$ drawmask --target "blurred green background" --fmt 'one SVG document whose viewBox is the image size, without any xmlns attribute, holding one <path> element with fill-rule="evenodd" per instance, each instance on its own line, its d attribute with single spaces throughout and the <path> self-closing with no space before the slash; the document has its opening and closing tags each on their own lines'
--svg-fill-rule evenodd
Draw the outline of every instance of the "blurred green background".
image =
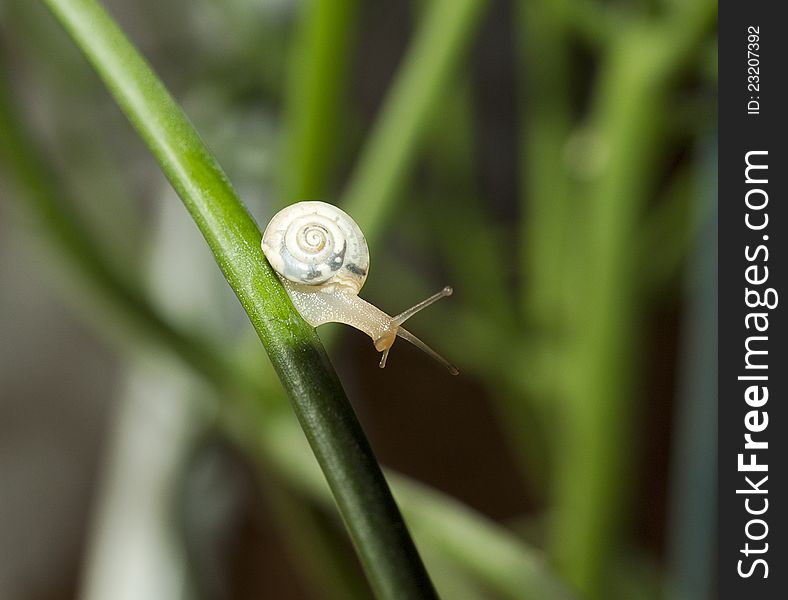
<svg viewBox="0 0 788 600">
<path fill-rule="evenodd" d="M 705 0 L 487 0 L 226 0 L 106 0 L 104 4 L 152 65 L 189 116 L 261 226 L 285 204 L 307 198 L 334 202 L 355 217 L 368 238 L 373 266 L 362 296 L 393 315 L 448 283 L 456 294 L 413 319 L 411 329 L 461 368 L 454 379 L 413 348 L 397 343 L 384 371 L 365 335 L 331 324 L 319 330 L 382 464 L 408 477 L 394 487 L 435 583 L 444 598 L 706 599 L 714 596 L 716 477 L 716 3 Z M 369 598 L 370 592 L 299 428 L 244 315 L 198 232 L 141 142 L 77 50 L 40 2 L 0 1 L 0 599 Z M 233 389 L 221 390 L 144 318 L 152 312 L 239 363 L 268 386 L 261 407 L 227 400 Z M 534 595 L 525 588 L 542 578 L 560 581 L 567 591 Z"/>
</svg>

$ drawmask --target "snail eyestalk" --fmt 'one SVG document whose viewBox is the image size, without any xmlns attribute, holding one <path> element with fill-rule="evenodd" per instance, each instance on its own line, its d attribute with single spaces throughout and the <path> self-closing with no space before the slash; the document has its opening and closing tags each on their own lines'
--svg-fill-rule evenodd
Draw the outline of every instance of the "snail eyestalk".
<svg viewBox="0 0 788 600">
<path fill-rule="evenodd" d="M 435 351 L 417 337 L 402 327 L 400 326 L 397 330 L 396 335 L 408 341 L 415 346 L 420 349 L 435 360 L 445 366 L 452 375 L 458 375 L 459 371 L 456 367 Z"/>
<path fill-rule="evenodd" d="M 452 375 L 459 375 L 458 369 L 430 347 L 417 337 L 401 326 L 405 321 L 420 311 L 426 308 L 442 298 L 450 296 L 453 292 L 452 287 L 446 286 L 439 292 L 410 308 L 404 311 L 392 319 L 392 323 L 396 328 L 396 336 L 403 338 L 424 352 L 438 362 L 444 365 Z M 394 339 L 391 339 L 381 344 L 382 340 L 379 340 L 376 346 L 381 346 L 387 344 L 383 352 L 379 366 L 384 369 L 390 349 Z"/>
<path fill-rule="evenodd" d="M 388 355 L 390 351 L 390 347 L 385 349 L 382 353 L 381 359 L 379 365 L 380 369 L 385 368 L 387 360 Z"/>
<path fill-rule="evenodd" d="M 440 299 L 452 295 L 453 290 L 450 286 L 446 286 L 439 292 L 410 308 L 404 311 L 392 319 L 392 322 L 397 325 L 400 325 L 417 313 L 431 305 Z"/>
</svg>

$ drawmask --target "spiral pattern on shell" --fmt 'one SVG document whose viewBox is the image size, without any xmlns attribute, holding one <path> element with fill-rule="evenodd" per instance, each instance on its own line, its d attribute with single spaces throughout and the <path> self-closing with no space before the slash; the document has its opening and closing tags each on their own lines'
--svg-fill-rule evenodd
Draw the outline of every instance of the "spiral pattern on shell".
<svg viewBox="0 0 788 600">
<path fill-rule="evenodd" d="M 346 285 L 359 292 L 366 278 L 369 266 L 369 255 L 366 241 L 360 229 L 350 216 L 335 206 L 319 201 L 304 201 L 287 207 L 276 214 L 269 223 L 263 235 L 262 244 L 263 252 L 272 266 L 281 276 L 295 283 L 315 286 L 330 283 Z"/>
</svg>

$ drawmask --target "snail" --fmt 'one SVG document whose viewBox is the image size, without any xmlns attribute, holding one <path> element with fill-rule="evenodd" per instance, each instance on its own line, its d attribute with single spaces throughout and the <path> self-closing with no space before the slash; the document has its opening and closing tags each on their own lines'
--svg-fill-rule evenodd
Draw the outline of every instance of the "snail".
<svg viewBox="0 0 788 600">
<path fill-rule="evenodd" d="M 385 367 L 389 352 L 397 336 L 407 340 L 445 366 L 455 376 L 459 371 L 449 362 L 402 326 L 407 319 L 442 298 L 452 294 L 452 288 L 448 287 L 394 317 L 389 315 L 358 296 L 369 271 L 369 252 L 363 233 L 353 219 L 338 207 L 319 201 L 303 201 L 289 206 L 278 212 L 271 220 L 265 230 L 261 244 L 263 252 L 284 286 L 298 312 L 313 328 L 328 322 L 344 323 L 364 332 L 372 338 L 375 347 L 382 355 L 379 366 Z"/>
</svg>

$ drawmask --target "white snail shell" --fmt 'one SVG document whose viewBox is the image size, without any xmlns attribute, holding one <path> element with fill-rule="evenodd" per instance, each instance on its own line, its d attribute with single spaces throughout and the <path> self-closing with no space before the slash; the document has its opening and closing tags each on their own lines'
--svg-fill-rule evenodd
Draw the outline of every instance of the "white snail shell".
<svg viewBox="0 0 788 600">
<path fill-rule="evenodd" d="M 335 206 L 319 201 L 304 201 L 286 207 L 274 216 L 264 232 L 261 244 L 264 254 L 279 277 L 293 304 L 305 321 L 314 327 L 330 322 L 344 323 L 364 332 L 372 339 L 376 349 L 383 353 L 380 366 L 385 366 L 389 350 L 398 336 L 404 338 L 443 364 L 454 374 L 458 373 L 456 368 L 402 326 L 408 318 L 441 298 L 451 295 L 452 289 L 447 287 L 413 307 L 393 317 L 358 296 L 369 271 L 369 254 L 366 241 L 359 227 L 351 217 Z"/>
<path fill-rule="evenodd" d="M 369 253 L 367 243 L 359 227 L 351 217 L 335 206 L 319 201 L 303 201 L 284 208 L 273 217 L 263 234 L 262 245 L 263 252 L 272 266 L 281 276 L 294 283 L 312 286 L 335 283 L 349 287 L 358 293 L 366 280 L 369 267 Z"/>
</svg>

